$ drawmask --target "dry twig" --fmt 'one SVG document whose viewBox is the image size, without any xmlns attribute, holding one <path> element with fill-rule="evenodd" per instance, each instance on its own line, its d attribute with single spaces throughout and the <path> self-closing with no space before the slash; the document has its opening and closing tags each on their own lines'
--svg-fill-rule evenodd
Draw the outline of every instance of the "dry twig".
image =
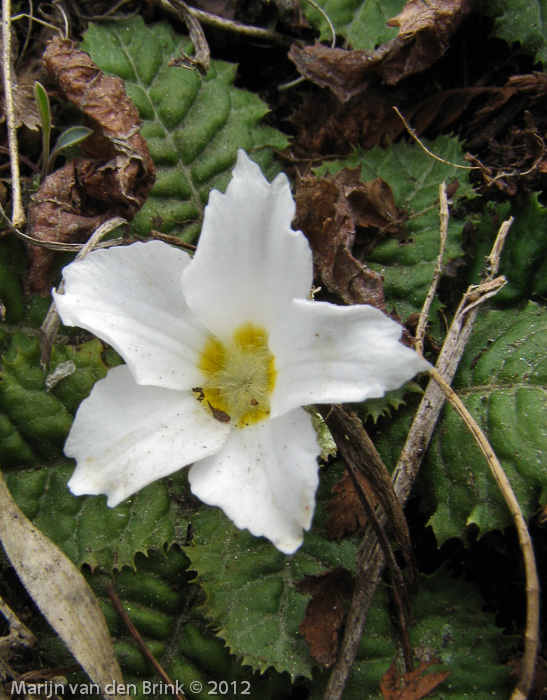
<svg viewBox="0 0 547 700">
<path fill-rule="evenodd" d="M 256 39 L 285 46 L 291 45 L 292 40 L 277 32 L 262 28 L 244 24 L 236 21 L 230 20 L 194 7 L 188 7 L 189 12 L 198 20 L 203 24 L 211 26 L 221 30 L 233 32 L 252 39 Z M 158 4 L 163 8 L 171 12 L 177 12 L 167 0 L 157 0 Z"/>
<path fill-rule="evenodd" d="M 8 605 L 4 601 L 0 596 L 0 612 L 9 624 L 10 630 L 8 635 L 0 638 L 0 652 L 4 646 L 10 647 L 14 645 L 28 647 L 32 646 L 36 641 L 36 637 L 26 625 L 22 623 Z"/>
<path fill-rule="evenodd" d="M 415 347 L 416 351 L 423 355 L 423 345 L 427 322 L 431 305 L 437 290 L 442 271 L 442 265 L 446 244 L 448 232 L 449 213 L 447 191 L 445 181 L 439 187 L 440 243 L 440 250 L 433 275 L 433 280 L 421 311 L 417 325 Z"/>
<path fill-rule="evenodd" d="M 5 103 L 5 113 L 10 157 L 12 192 L 12 222 L 15 227 L 23 226 L 25 220 L 25 214 L 22 202 L 20 183 L 19 162 L 13 95 L 13 86 L 11 66 L 11 0 L 2 0 L 2 66 Z"/>
</svg>

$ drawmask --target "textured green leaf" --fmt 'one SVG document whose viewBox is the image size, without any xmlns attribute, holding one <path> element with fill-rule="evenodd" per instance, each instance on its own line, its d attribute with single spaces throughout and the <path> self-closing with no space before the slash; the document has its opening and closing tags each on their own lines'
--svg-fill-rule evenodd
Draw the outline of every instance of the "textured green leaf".
<svg viewBox="0 0 547 700">
<path fill-rule="evenodd" d="M 317 0 L 317 4 L 324 10 L 333 24 L 337 35 L 344 37 L 348 45 L 355 49 L 364 49 L 373 50 L 398 35 L 398 29 L 386 26 L 387 21 L 400 13 L 405 4 L 405 0 Z M 303 9 L 309 21 L 320 30 L 320 36 L 322 40 L 328 40 L 332 37 L 328 24 L 320 12 L 307 3 L 303 2 Z"/>
<path fill-rule="evenodd" d="M 250 696 L 273 700 L 291 697 L 288 674 L 278 674 L 271 669 L 260 675 L 237 663 L 220 640 L 212 638 L 200 613 L 190 609 L 195 593 L 187 584 L 191 575 L 187 558 L 175 547 L 165 556 L 152 553 L 148 558 L 137 554 L 135 571 L 125 568 L 115 579 L 114 588 L 126 610 L 150 649 L 173 680 L 183 682 L 185 695 L 191 700 L 208 698 L 216 680 L 230 683 L 228 697 L 240 697 L 233 690 L 235 681 L 239 694 L 250 682 Z M 438 657 L 452 674 L 434 695 L 441 700 L 460 700 L 465 697 L 495 698 L 505 700 L 510 695 L 509 668 L 504 663 L 514 639 L 500 634 L 494 623 L 494 614 L 482 612 L 484 602 L 475 587 L 461 579 L 454 579 L 444 568 L 430 576 L 420 576 L 419 593 L 411 598 L 412 614 L 411 640 L 417 661 Z M 387 588 L 381 584 L 370 610 L 366 629 L 344 693 L 344 700 L 361 700 L 365 697 L 378 698 L 380 678 L 398 654 L 398 641 L 390 618 Z M 135 684 L 134 696 L 140 698 L 166 698 L 171 696 L 160 691 L 150 692 L 150 684 L 160 682 L 121 621 L 105 592 L 105 585 L 109 577 L 97 574 L 88 577 L 100 603 L 112 633 L 126 683 Z M 311 693 L 310 700 L 322 700 L 328 674 L 315 668 L 312 681 L 305 684 Z M 48 657 L 67 662 L 59 643 L 49 637 L 47 644 Z M 188 692 L 191 681 L 202 682 L 203 692 Z M 239 593 L 245 601 L 245 590 Z"/>
<path fill-rule="evenodd" d="M 495 626 L 494 614 L 483 612 L 484 601 L 476 587 L 461 578 L 455 580 L 444 566 L 433 575 L 420 577 L 420 593 L 412 599 L 413 619 L 415 623 L 410 636 L 416 658 L 440 658 L 444 669 L 451 671 L 451 676 L 431 695 L 439 700 L 457 700 L 468 698 L 507 700 L 511 694 L 510 668 L 507 664 L 507 658 L 514 639 L 501 634 L 501 630 Z"/>
<path fill-rule="evenodd" d="M 147 235 L 151 228 L 191 241 L 197 237 L 204 208 L 212 188 L 224 189 L 229 180 L 239 147 L 253 152 L 253 157 L 270 174 L 276 170 L 271 162 L 272 154 L 268 147 L 283 148 L 287 145 L 287 138 L 279 132 L 259 123 L 268 111 L 267 106 L 253 94 L 233 87 L 236 65 L 213 61 L 206 77 L 183 68 L 167 67 L 169 59 L 180 55 L 181 39 L 166 22 L 147 27 L 139 16 L 129 21 L 104 25 L 91 25 L 81 46 L 105 72 L 122 77 L 128 93 L 138 107 L 143 122 L 142 133 L 148 144 L 157 172 L 157 180 L 146 203 L 132 223 L 132 232 L 137 235 Z"/>
<path fill-rule="evenodd" d="M 106 584 L 111 583 L 126 612 L 150 650 L 172 680 L 183 684 L 183 691 L 188 700 L 205 700 L 214 694 L 215 684 L 228 683 L 228 691 L 215 693 L 227 697 L 239 697 L 243 691 L 250 690 L 250 697 L 259 697 L 265 700 L 277 700 L 290 695 L 290 681 L 286 674 L 282 676 L 273 672 L 262 675 L 254 674 L 247 668 L 242 668 L 235 657 L 231 656 L 221 640 L 212 636 L 200 613 L 193 608 L 196 594 L 195 585 L 189 584 L 188 559 L 176 546 L 164 554 L 152 552 L 148 556 L 136 555 L 135 570 L 126 568 L 112 579 L 103 573 L 85 574 L 99 601 L 111 632 L 126 684 L 131 684 L 130 693 L 132 697 L 154 700 L 172 700 L 173 697 L 136 644 L 107 594 Z M 70 663 L 69 657 L 57 638 L 45 631 L 39 637 L 43 653 L 48 663 L 61 665 Z M 84 684 L 88 682 L 82 675 L 69 679 L 72 684 Z M 201 682 L 202 690 L 190 685 Z M 90 694 L 81 691 L 82 696 Z"/>
<path fill-rule="evenodd" d="M 311 532 L 305 535 L 304 544 L 295 555 L 287 557 L 265 540 L 256 538 L 245 531 L 238 530 L 219 509 L 204 509 L 191 520 L 196 532 L 192 545 L 186 550 L 200 582 L 207 595 L 202 611 L 212 620 L 213 627 L 226 642 L 231 652 L 240 655 L 243 663 L 263 672 L 272 665 L 279 672 L 287 671 L 292 676 L 310 676 L 313 662 L 306 642 L 297 630 L 304 617 L 309 597 L 298 593 L 294 584 L 305 575 L 314 575 L 339 565 L 352 569 L 356 546 L 350 539 L 338 544 L 328 541 L 325 534 L 322 509 L 319 505 Z M 323 472 L 319 498 L 326 498 L 341 473 L 340 466 Z"/>
<path fill-rule="evenodd" d="M 398 389 L 387 392 L 383 397 L 375 399 L 369 399 L 357 406 L 358 413 L 364 421 L 371 418 L 375 424 L 382 417 L 389 417 L 402 406 L 406 405 L 405 396 L 408 394 L 422 394 L 423 392 L 420 386 L 414 382 L 408 382 Z"/>
<path fill-rule="evenodd" d="M 529 299 L 545 299 L 547 295 L 547 210 L 538 201 L 538 196 L 534 194 L 526 196 L 523 201 L 512 207 L 508 204 L 501 205 L 494 209 L 495 227 L 489 212 L 484 215 L 476 234 L 476 250 L 474 263 L 471 268 L 471 282 L 475 283 L 479 281 L 478 276 L 484 265 L 484 260 L 490 251 L 496 236 L 499 223 L 513 216 L 514 220 L 505 244 L 501 259 L 500 273 L 506 276 L 507 284 L 496 296 L 496 304 L 520 302 Z"/>
<path fill-rule="evenodd" d="M 133 565 L 135 553 L 140 552 L 146 553 L 150 548 L 160 549 L 174 541 L 183 539 L 187 523 L 187 511 L 178 504 L 179 493 L 187 486 L 182 471 L 169 481 L 159 481 L 140 491 L 114 509 L 108 508 L 104 497 L 85 497 L 75 498 L 68 489 L 67 482 L 75 468 L 67 461 L 37 470 L 31 469 L 8 473 L 7 482 L 14 498 L 22 509 L 45 534 L 58 544 L 69 557 L 78 564 L 87 564 L 93 569 L 98 566 L 110 570 Z"/>
<path fill-rule="evenodd" d="M 352 168 L 361 167 L 361 180 L 365 182 L 381 176 L 392 189 L 397 207 L 404 211 L 406 240 L 391 238 L 380 244 L 374 249 L 366 262 L 371 268 L 380 272 L 384 277 L 384 287 L 388 309 L 394 307 L 403 320 L 411 314 L 420 311 L 432 281 L 434 268 L 440 247 L 439 236 L 438 189 L 442 181 L 458 180 L 460 185 L 454 198 L 455 208 L 463 198 L 472 196 L 472 191 L 465 172 L 435 160 L 415 144 L 400 143 L 391 145 L 386 149 L 377 148 L 366 152 L 359 149 L 344 161 L 336 161 L 318 169 L 318 175 L 327 171 L 334 173 L 344 167 Z M 464 222 L 453 215 L 450 221 L 444 263 L 449 268 L 462 254 L 462 237 Z M 453 138 L 441 137 L 434 142 L 426 144 L 432 152 L 451 163 L 464 164 L 460 144 Z"/>
<path fill-rule="evenodd" d="M 547 61 L 547 26 L 545 20 L 547 13 L 547 0 L 484 0 L 481 5 L 482 12 L 495 19 L 493 35 L 503 39 L 511 45 L 519 43 L 523 52 L 532 55 L 536 60 L 540 61 L 545 65 Z"/>
<path fill-rule="evenodd" d="M 444 567 L 431 576 L 419 576 L 419 593 L 411 597 L 412 621 L 410 634 L 416 665 L 421 661 L 439 658 L 442 663 L 441 669 L 451 671 L 451 676 L 430 696 L 438 700 L 461 700 L 468 698 L 507 700 L 510 695 L 509 667 L 504 664 L 513 640 L 505 635 L 495 626 L 493 614 L 483 612 L 484 602 L 478 590 L 462 579 L 454 579 Z M 343 695 L 344 700 L 360 700 L 380 697 L 379 687 L 381 678 L 394 660 L 399 659 L 399 643 L 389 613 L 388 589 L 381 584 L 376 594 L 368 615 L 366 628 Z M 316 672 L 310 700 L 322 700 L 324 696 L 325 676 Z"/>
<path fill-rule="evenodd" d="M 539 504 L 547 502 L 547 389 L 547 311 L 542 307 L 531 304 L 521 310 L 490 311 L 483 317 L 479 316 L 453 386 L 485 432 L 511 483 L 525 516 L 529 516 Z M 426 465 L 421 472 L 420 491 L 434 513 L 430 521 L 440 544 L 450 537 L 463 537 L 467 525 L 475 524 L 481 532 L 504 527 L 511 523 L 510 515 L 481 453 L 461 421 L 448 407 L 431 443 Z"/>
</svg>

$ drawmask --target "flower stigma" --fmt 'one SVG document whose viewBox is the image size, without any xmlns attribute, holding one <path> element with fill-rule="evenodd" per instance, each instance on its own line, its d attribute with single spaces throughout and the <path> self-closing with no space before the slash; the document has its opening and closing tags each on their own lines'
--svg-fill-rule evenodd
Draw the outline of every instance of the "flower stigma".
<svg viewBox="0 0 547 700">
<path fill-rule="evenodd" d="M 221 422 L 233 421 L 234 426 L 241 428 L 261 421 L 268 417 L 270 412 L 270 397 L 275 386 L 276 374 L 274 358 L 269 349 L 267 332 L 262 328 L 250 323 L 236 329 L 230 341 L 224 343 L 217 338 L 212 336 L 208 339 L 200 356 L 198 366 L 205 375 L 203 386 L 195 388 L 196 398 Z"/>
</svg>

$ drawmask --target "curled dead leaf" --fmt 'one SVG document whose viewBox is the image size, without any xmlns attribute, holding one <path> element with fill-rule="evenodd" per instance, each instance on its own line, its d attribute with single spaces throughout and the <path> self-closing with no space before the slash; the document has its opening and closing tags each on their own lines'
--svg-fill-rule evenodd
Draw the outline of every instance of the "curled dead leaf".
<svg viewBox="0 0 547 700">
<path fill-rule="evenodd" d="M 113 683 L 115 688 L 123 686 L 123 679 L 116 657 L 106 621 L 96 598 L 80 572 L 58 547 L 40 532 L 24 515 L 13 500 L 0 473 L 0 540 L 11 563 L 29 594 L 40 610 L 93 682 L 100 687 L 105 698 L 122 698 L 117 694 L 106 694 L 106 686 Z"/>
<path fill-rule="evenodd" d="M 353 589 L 353 579 L 351 573 L 342 566 L 332 570 L 316 576 L 306 576 L 300 581 L 295 584 L 299 592 L 309 594 L 313 597 L 308 604 L 305 617 L 299 628 L 300 633 L 304 636 L 310 645 L 310 651 L 315 660 L 327 668 L 331 666 L 336 659 L 339 632 L 344 618 L 344 600 L 351 596 Z"/>
<path fill-rule="evenodd" d="M 435 63 L 447 50 L 451 36 L 471 10 L 472 0 L 409 0 L 400 14 L 388 21 L 388 25 L 400 27 L 398 36 L 375 50 L 349 50 L 327 47 L 317 42 L 312 46 L 303 48 L 294 43 L 288 55 L 304 77 L 322 87 L 327 87 L 343 102 L 367 90 L 372 79 L 394 86 L 403 79 L 422 71 Z"/>
<path fill-rule="evenodd" d="M 83 242 L 102 222 L 117 215 L 130 221 L 144 203 L 155 180 L 155 170 L 146 143 L 140 134 L 140 118 L 137 108 L 127 95 L 121 78 L 106 76 L 93 62 L 88 54 L 78 49 L 72 41 L 56 37 L 47 46 L 43 56 L 49 76 L 63 95 L 83 111 L 85 125 L 93 129 L 93 134 L 81 144 L 82 155 L 48 176 L 32 198 L 27 234 L 42 241 Z M 28 281 L 31 291 L 47 295 L 50 289 L 49 272 L 53 254 L 43 249 L 31 246 L 29 250 L 31 265 Z"/>
<path fill-rule="evenodd" d="M 359 171 L 345 169 L 334 175 L 322 178 L 306 177 L 298 183 L 296 195 L 297 211 L 297 224 L 308 237 L 314 256 L 314 266 L 322 284 L 348 304 L 371 304 L 383 310 L 384 300 L 382 277 L 354 257 L 352 250 L 359 229 L 359 241 L 365 248 L 372 249 L 377 241 L 387 234 L 403 235 L 403 229 L 391 189 L 387 183 L 379 178 L 367 183 L 361 183 Z"/>
</svg>

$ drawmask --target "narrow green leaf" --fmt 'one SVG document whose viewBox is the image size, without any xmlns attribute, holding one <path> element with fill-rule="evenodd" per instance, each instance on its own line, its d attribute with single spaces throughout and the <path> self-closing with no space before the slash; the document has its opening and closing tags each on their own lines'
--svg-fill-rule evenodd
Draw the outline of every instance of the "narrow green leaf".
<svg viewBox="0 0 547 700">
<path fill-rule="evenodd" d="M 82 126 L 75 126 L 67 129 L 60 135 L 49 157 L 49 165 L 52 165 L 56 156 L 64 150 L 80 143 L 93 133 L 92 129 Z"/>
<path fill-rule="evenodd" d="M 34 84 L 34 97 L 37 105 L 42 127 L 42 166 L 43 176 L 47 175 L 49 163 L 49 157 L 51 133 L 51 112 L 49 98 L 47 92 L 41 83 L 37 81 Z"/>
</svg>

